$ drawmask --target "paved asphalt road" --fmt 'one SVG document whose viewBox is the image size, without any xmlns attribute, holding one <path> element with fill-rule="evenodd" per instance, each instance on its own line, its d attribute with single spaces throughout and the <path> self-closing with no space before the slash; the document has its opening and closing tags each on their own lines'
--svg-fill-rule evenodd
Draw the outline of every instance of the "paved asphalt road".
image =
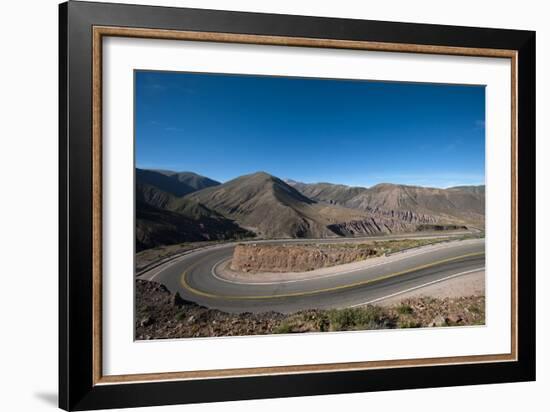
<svg viewBox="0 0 550 412">
<path fill-rule="evenodd" d="M 430 247 L 403 254 L 396 260 L 383 264 L 337 275 L 299 281 L 264 284 L 239 284 L 224 280 L 215 275 L 213 270 L 218 263 L 229 258 L 233 254 L 234 244 L 223 245 L 200 250 L 188 254 L 140 275 L 140 278 L 149 279 L 162 283 L 173 292 L 178 291 L 183 298 L 205 306 L 231 312 L 255 312 L 276 311 L 284 313 L 291 313 L 302 309 L 345 307 L 362 304 L 461 273 L 479 269 L 483 270 L 485 265 L 485 244 L 484 239 L 451 242 L 441 247 Z"/>
</svg>

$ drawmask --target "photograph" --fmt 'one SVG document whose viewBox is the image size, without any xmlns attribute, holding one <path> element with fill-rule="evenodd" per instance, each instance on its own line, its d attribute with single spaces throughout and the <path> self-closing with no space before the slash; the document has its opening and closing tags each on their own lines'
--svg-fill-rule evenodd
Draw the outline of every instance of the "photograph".
<svg viewBox="0 0 550 412">
<path fill-rule="evenodd" d="M 485 86 L 234 74 L 134 70 L 135 241 L 135 340 L 378 330 L 405 328 L 484 326 L 485 320 Z"/>
<path fill-rule="evenodd" d="M 16 68 L 31 67 L 36 90 L 51 87 L 58 97 L 57 117 L 51 99 L 32 112 L 48 120 L 15 122 L 38 130 L 49 122 L 58 130 L 58 144 L 46 144 L 45 133 L 33 133 L 41 150 L 24 138 L 7 139 L 25 147 L 25 156 L 11 156 L 14 170 L 44 171 L 39 162 L 51 162 L 57 173 L 58 191 L 39 184 L 36 188 L 58 197 L 42 204 L 57 210 L 56 218 L 40 220 L 57 226 L 57 253 L 34 247 L 35 258 L 29 260 L 28 231 L 21 231 L 21 219 L 11 219 L 22 236 L 8 238 L 21 253 L 16 268 L 29 272 L 28 261 L 56 263 L 59 281 L 54 284 L 38 270 L 36 291 L 57 300 L 56 328 L 40 321 L 36 324 L 57 335 L 57 339 L 14 316 L 26 332 L 17 341 L 35 343 L 37 332 L 57 353 L 46 358 L 57 363 L 55 387 L 36 396 L 71 411 L 209 403 L 217 410 L 227 402 L 273 405 L 280 411 L 280 401 L 307 404 L 323 398 L 319 410 L 348 409 L 346 399 L 383 407 L 389 403 L 410 408 L 412 393 L 436 399 L 434 406 L 448 403 L 449 391 L 456 393 L 454 406 L 461 411 L 499 402 L 507 408 L 518 409 L 516 386 L 536 397 L 539 360 L 536 350 L 539 333 L 536 245 L 536 120 L 539 29 L 547 27 L 520 8 L 507 16 L 489 9 L 473 14 L 459 9 L 452 19 L 435 7 L 390 8 L 384 13 L 359 6 L 351 15 L 347 9 L 264 9 L 208 7 L 69 1 L 59 5 L 52 58 L 58 61 L 57 82 L 42 80 L 31 61 Z M 46 377 L 20 368 L 21 361 L 14 357 L 15 375 Z M 16 393 L 14 404 L 26 397 Z"/>
</svg>

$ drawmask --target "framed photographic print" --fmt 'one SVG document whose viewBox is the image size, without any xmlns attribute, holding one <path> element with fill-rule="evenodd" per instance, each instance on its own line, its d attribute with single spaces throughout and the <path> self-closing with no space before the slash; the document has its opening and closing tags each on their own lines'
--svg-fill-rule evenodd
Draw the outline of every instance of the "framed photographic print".
<svg viewBox="0 0 550 412">
<path fill-rule="evenodd" d="M 79 410 L 535 380 L 535 32 L 69 1 L 60 7 L 60 408 Z"/>
</svg>

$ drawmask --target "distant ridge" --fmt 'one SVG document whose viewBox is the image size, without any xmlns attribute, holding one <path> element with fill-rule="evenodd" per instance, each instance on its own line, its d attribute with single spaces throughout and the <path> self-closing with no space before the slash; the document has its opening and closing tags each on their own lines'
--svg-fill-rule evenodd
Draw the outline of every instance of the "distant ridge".
<svg viewBox="0 0 550 412">
<path fill-rule="evenodd" d="M 318 238 L 344 236 L 359 236 L 389 233 L 412 232 L 420 230 L 463 228 L 467 226 L 484 228 L 485 186 L 459 186 L 446 189 L 428 188 L 384 183 L 369 188 L 353 187 L 328 183 L 307 184 L 288 179 L 284 181 L 265 172 L 258 172 L 241 176 L 223 183 L 189 172 L 153 171 L 136 169 L 136 205 L 139 232 L 136 241 L 144 248 L 163 244 L 210 239 L 236 239 L 253 235 L 263 238 Z"/>
<path fill-rule="evenodd" d="M 484 225 L 485 216 L 485 186 L 460 186 L 443 189 L 384 183 L 378 184 L 369 188 L 355 187 L 326 183 L 307 184 L 298 182 L 293 182 L 292 186 L 311 199 L 332 204 L 336 204 L 355 209 L 374 212 L 400 214 L 412 213 L 418 215 L 431 216 L 440 220 L 465 224 Z"/>
<path fill-rule="evenodd" d="M 136 181 L 140 183 L 146 183 L 157 187 L 166 192 L 176 196 L 182 196 L 207 187 L 218 185 L 221 184 L 216 181 L 192 172 L 175 172 L 163 170 L 161 171 L 136 168 Z"/>
<path fill-rule="evenodd" d="M 156 172 L 175 179 L 180 182 L 185 184 L 195 190 L 200 190 L 208 187 L 215 186 L 221 184 L 221 183 L 217 181 L 201 175 L 189 171 L 177 172 L 166 170 L 154 170 Z"/>
</svg>

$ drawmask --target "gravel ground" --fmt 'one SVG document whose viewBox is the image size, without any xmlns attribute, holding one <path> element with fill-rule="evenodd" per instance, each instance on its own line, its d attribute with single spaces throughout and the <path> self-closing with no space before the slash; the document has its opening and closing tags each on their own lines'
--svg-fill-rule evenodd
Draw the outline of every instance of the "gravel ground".
<svg viewBox="0 0 550 412">
<path fill-rule="evenodd" d="M 405 299 L 419 298 L 424 297 L 430 297 L 442 299 L 449 298 L 459 298 L 465 296 L 485 296 L 485 270 L 477 272 L 471 273 L 439 282 L 408 292 L 404 293 L 376 302 L 377 305 L 390 306 L 394 305 Z"/>
<path fill-rule="evenodd" d="M 356 330 L 481 325 L 485 323 L 485 296 L 473 296 L 437 299 L 432 297 L 404 298 L 391 306 L 369 305 L 364 307 L 327 310 L 309 310 L 287 315 L 275 312 L 256 314 L 249 313 L 231 314 L 206 308 L 182 299 L 178 294 L 171 294 L 162 284 L 143 280 L 136 280 L 136 340 L 196 337 L 233 336 Z"/>
</svg>

